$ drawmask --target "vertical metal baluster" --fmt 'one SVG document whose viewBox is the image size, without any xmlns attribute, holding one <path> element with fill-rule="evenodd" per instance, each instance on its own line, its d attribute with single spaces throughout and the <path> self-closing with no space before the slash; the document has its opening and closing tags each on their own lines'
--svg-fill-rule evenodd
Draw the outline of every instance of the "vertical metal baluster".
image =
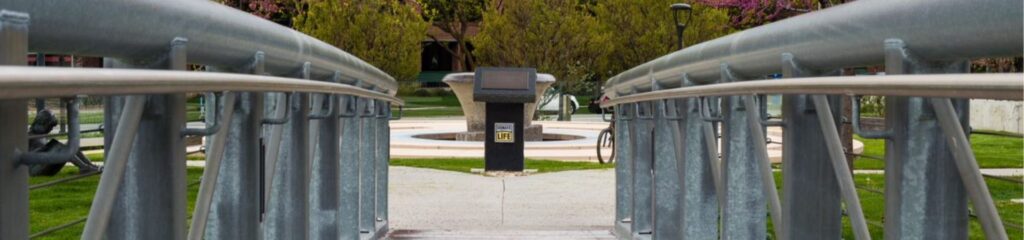
<svg viewBox="0 0 1024 240">
<path fill-rule="evenodd" d="M 310 149 L 309 140 L 309 93 L 291 93 L 289 101 L 288 120 L 285 124 L 280 146 L 280 150 L 273 175 L 270 192 L 271 196 L 268 202 L 266 216 L 263 226 L 265 239 L 308 239 L 309 224 L 308 220 L 309 156 Z M 308 61 L 303 67 L 300 74 L 303 79 L 309 79 L 311 67 Z"/>
<path fill-rule="evenodd" d="M 747 111 L 757 111 L 757 109 L 749 109 L 745 107 L 741 96 L 729 96 L 723 98 L 722 108 L 723 120 L 722 128 L 723 186 L 725 203 L 722 207 L 722 239 L 726 240 L 737 239 L 766 239 L 766 195 L 759 161 L 760 157 L 755 144 L 764 144 L 764 138 L 756 139 L 750 128 Z M 722 82 L 730 82 L 740 80 L 731 74 L 727 66 L 722 64 Z"/>
<path fill-rule="evenodd" d="M 330 94 L 324 94 L 322 100 L 327 101 L 327 114 L 313 121 L 319 125 L 311 135 L 319 135 L 318 141 L 310 143 L 315 145 L 316 149 L 313 154 L 310 188 L 310 238 L 315 239 L 338 239 L 340 231 L 339 216 L 340 193 L 339 184 L 339 143 L 341 132 L 338 126 L 340 120 L 336 117 L 337 111 L 337 97 Z M 323 111 L 322 101 L 314 101 L 313 108 L 319 112 Z M 336 83 L 340 80 L 340 73 L 336 72 L 330 80 Z"/>
<path fill-rule="evenodd" d="M 389 130 L 388 123 L 390 115 L 389 103 L 382 100 L 377 100 L 379 111 L 377 115 L 376 124 L 376 156 L 376 217 L 378 222 L 384 227 L 387 223 L 387 214 L 388 178 L 389 148 Z"/>
<path fill-rule="evenodd" d="M 360 238 L 359 218 L 360 182 L 360 160 L 359 143 L 361 130 L 359 124 L 358 114 L 361 104 L 358 103 L 358 98 L 351 96 L 342 96 L 339 107 L 341 120 L 341 139 L 339 148 L 341 153 L 339 158 L 340 174 L 340 211 L 339 223 L 340 227 L 340 239 L 351 240 L 356 240 Z"/>
<path fill-rule="evenodd" d="M 773 222 L 773 229 L 777 237 L 781 239 L 789 239 L 783 230 L 785 226 L 782 220 L 781 210 L 781 206 L 767 151 L 767 144 L 765 134 L 765 127 L 762 123 L 761 111 L 755 103 L 754 97 L 750 95 L 744 95 L 742 99 L 747 118 L 754 153 L 757 158 L 756 160 L 762 183 L 762 188 L 768 203 L 769 212 Z"/>
<path fill-rule="evenodd" d="M 976 212 L 980 223 L 985 233 L 986 239 L 1008 239 L 1007 234 L 987 186 L 981 173 L 964 128 L 950 99 L 946 98 L 933 98 L 929 100 L 932 104 L 951 151 L 954 155 L 958 171 Z"/>
<path fill-rule="evenodd" d="M 637 115 L 634 126 L 630 131 L 634 133 L 633 164 L 633 214 L 631 230 L 634 238 L 645 237 L 649 237 L 653 230 L 652 222 L 653 218 L 653 176 L 652 167 L 654 158 L 653 153 L 654 149 L 653 136 L 654 123 L 653 118 L 653 108 L 651 102 L 642 102 L 634 105 L 636 109 Z"/>
<path fill-rule="evenodd" d="M 819 124 L 823 133 L 823 139 L 826 145 L 834 175 L 838 181 L 838 186 L 844 200 L 854 234 L 856 239 L 871 239 L 863 212 L 853 179 L 852 173 L 846 163 L 846 155 L 842 150 L 840 139 L 836 122 L 833 116 L 838 115 L 831 111 L 831 107 L 826 97 L 820 96 L 812 96 L 814 105 L 818 112 L 833 113 L 831 114 L 818 114 Z M 840 232 L 830 234 L 836 236 L 842 234 Z"/>
<path fill-rule="evenodd" d="M 681 219 L 679 201 L 681 194 L 679 160 L 682 154 L 681 139 L 678 122 L 678 113 L 670 114 L 666 112 L 677 112 L 676 102 L 674 99 L 654 101 L 653 155 L 653 176 L 654 184 L 652 193 L 654 202 L 653 208 L 654 212 L 653 239 L 681 239 Z M 658 90 L 658 84 L 653 82 L 654 91 Z"/>
<path fill-rule="evenodd" d="M 842 231 L 842 209 L 840 199 L 840 190 L 825 140 L 830 136 L 823 134 L 818 115 L 838 116 L 836 112 L 821 111 L 822 108 L 815 108 L 809 95 L 783 95 L 783 113 L 786 128 L 783 132 L 784 145 L 782 163 L 783 183 L 782 224 L 785 235 L 792 239 L 829 239 L 841 237 Z M 790 78 L 806 77 L 814 74 L 797 66 L 791 54 L 786 53 L 782 55 L 783 77 Z"/>
<path fill-rule="evenodd" d="M 372 118 L 375 112 L 374 100 L 370 99 L 365 99 L 361 102 L 364 106 L 358 114 L 360 128 L 362 133 L 359 141 L 359 148 L 360 156 L 359 160 L 360 172 L 360 198 L 359 225 L 361 233 L 369 236 L 373 236 L 376 230 L 375 211 L 375 172 L 376 166 L 375 159 L 376 131 L 376 120 Z"/>
<path fill-rule="evenodd" d="M 885 239 L 966 239 L 968 234 L 968 215 L 966 193 L 949 146 L 936 117 L 933 106 L 929 104 L 927 99 L 919 97 L 897 97 L 889 96 L 886 100 L 886 127 L 891 128 L 892 134 L 886 141 L 885 188 L 886 192 Z M 890 39 L 885 41 L 886 75 L 945 72 L 967 72 L 966 61 L 940 63 L 936 62 L 924 62 L 909 55 L 902 40 Z M 967 101 L 957 100 L 955 105 L 961 122 L 967 124 Z"/>
<path fill-rule="evenodd" d="M 713 134 L 709 137 L 705 134 L 705 126 L 710 133 L 711 122 L 705 121 L 701 113 L 702 103 L 700 98 L 688 98 L 680 100 L 677 106 L 682 118 L 680 129 L 682 138 L 679 144 L 683 147 L 679 165 L 681 189 L 680 204 L 682 239 L 705 238 L 717 238 L 718 234 L 719 204 L 714 170 L 718 168 L 712 166 L 718 159 L 716 139 Z M 684 75 L 683 86 L 690 86 L 693 84 Z"/>
<path fill-rule="evenodd" d="M 182 133 L 186 123 L 185 104 L 185 95 L 181 93 L 146 95 L 147 102 L 138 125 L 137 131 L 124 169 L 123 178 L 116 192 L 113 206 L 119 206 L 111 213 L 105 236 L 98 236 L 107 239 L 185 239 L 187 234 L 186 223 L 187 208 L 185 150 L 184 137 Z M 170 50 L 163 62 L 169 70 L 186 70 L 186 39 L 176 38 L 171 42 Z M 112 61 L 113 66 L 138 67 L 133 63 L 119 63 Z M 131 123 L 118 121 L 118 125 Z M 109 153 L 107 157 L 117 157 Z M 127 111 L 119 114 L 129 114 Z"/>
<path fill-rule="evenodd" d="M 28 239 L 29 233 L 29 196 L 28 183 L 29 177 L 28 166 L 17 163 L 20 154 L 28 151 L 26 126 L 28 125 L 26 99 L 0 100 L 0 133 L 0 165 L 0 196 L 0 239 Z M 28 50 L 28 37 L 29 15 L 0 9 L 0 65 L 25 65 L 25 58 Z"/>
<path fill-rule="evenodd" d="M 615 115 L 615 131 L 613 135 L 615 143 L 615 147 L 614 151 L 617 152 L 615 159 L 616 205 L 615 234 L 621 237 L 630 236 L 631 232 L 629 229 L 631 225 L 632 213 L 633 189 L 632 181 L 633 167 L 633 139 L 631 129 L 632 129 L 634 109 L 626 106 L 632 105 L 618 105 L 614 107 Z"/>
<path fill-rule="evenodd" d="M 232 120 L 224 127 L 229 132 L 225 135 L 229 140 L 225 145 L 218 178 L 210 207 L 206 228 L 203 235 L 205 239 L 255 239 L 259 237 L 260 209 L 262 199 L 260 185 L 260 165 L 252 161 L 260 159 L 260 138 L 262 129 L 264 93 L 254 92 L 238 93 L 237 106 L 234 111 Z M 253 63 L 241 71 L 256 75 L 262 75 L 264 71 L 264 57 L 261 51 L 254 55 Z"/>
<path fill-rule="evenodd" d="M 223 126 L 231 123 L 235 111 L 236 93 L 230 92 L 224 95 L 223 106 L 218 108 L 216 103 L 212 105 L 212 112 L 217 112 L 219 108 L 222 113 L 216 113 L 218 123 L 214 123 L 223 128 L 218 131 L 209 137 L 208 146 L 206 153 L 205 167 L 203 173 L 192 216 L 191 226 L 189 230 L 188 239 L 193 240 L 198 240 L 203 238 L 208 220 L 213 197 L 215 193 L 218 189 L 216 188 L 220 173 L 223 168 L 221 164 L 225 151 L 225 146 L 230 133 L 228 128 Z M 213 118 L 213 115 L 207 115 L 207 118 Z M 209 99 L 215 103 L 215 100 Z"/>
</svg>

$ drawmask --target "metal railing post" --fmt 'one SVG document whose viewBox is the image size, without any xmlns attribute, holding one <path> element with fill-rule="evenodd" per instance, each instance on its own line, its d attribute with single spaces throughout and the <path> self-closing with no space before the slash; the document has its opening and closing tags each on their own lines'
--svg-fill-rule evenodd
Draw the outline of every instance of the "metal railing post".
<svg viewBox="0 0 1024 240">
<path fill-rule="evenodd" d="M 185 239 L 187 234 L 186 221 L 187 209 L 185 147 L 182 131 L 186 125 L 185 98 L 184 93 L 147 95 L 147 102 L 141 115 L 129 155 L 127 159 L 120 185 L 117 189 L 113 205 L 118 207 L 112 210 L 104 239 Z M 176 38 L 170 43 L 170 50 L 163 61 L 164 67 L 173 70 L 186 70 L 186 39 Z M 111 67 L 122 67 L 135 68 L 145 66 L 137 63 L 111 61 Z M 130 124 L 118 121 L 117 125 Z M 128 114 L 126 111 L 113 114 Z"/>
<path fill-rule="evenodd" d="M 376 177 L 375 149 L 376 141 L 376 119 L 372 117 L 375 115 L 375 102 L 371 99 L 360 99 L 361 106 L 360 111 L 357 111 L 361 135 L 358 141 L 360 157 L 359 158 L 360 179 L 359 196 L 359 227 L 361 233 L 371 236 L 375 233 L 376 229 L 375 203 Z"/>
<path fill-rule="evenodd" d="M 615 116 L 615 131 L 614 135 L 615 147 L 614 151 L 618 153 L 614 160 L 615 161 L 616 205 L 615 234 L 621 238 L 626 237 L 631 235 L 629 228 L 631 226 L 633 193 L 632 177 L 633 171 L 633 139 L 631 131 L 635 112 L 633 111 L 632 104 L 614 106 Z"/>
<path fill-rule="evenodd" d="M 378 105 L 378 112 L 376 120 L 376 142 L 375 146 L 376 170 L 376 219 L 381 226 L 386 226 L 388 222 L 388 170 L 390 154 L 389 152 L 390 138 L 389 124 L 390 114 L 390 108 L 388 103 L 382 100 L 376 100 Z"/>
<path fill-rule="evenodd" d="M 680 167 L 682 151 L 681 139 L 678 118 L 672 118 L 679 113 L 667 114 L 667 112 L 678 112 L 676 98 L 659 101 L 654 101 L 653 155 L 653 179 L 654 183 L 653 190 L 654 212 L 653 239 L 681 239 L 681 219 L 680 210 L 681 184 Z"/>
<path fill-rule="evenodd" d="M 267 205 L 266 216 L 263 223 L 263 233 L 264 239 L 307 239 L 309 227 L 309 210 L 308 206 L 309 174 L 310 169 L 309 160 L 310 147 L 309 138 L 309 128 L 310 98 L 308 93 L 293 93 L 289 95 L 288 106 L 288 121 L 283 126 L 277 159 L 274 163 L 274 169 L 269 192 L 270 196 Z M 309 79 L 311 67 L 307 61 L 303 66 L 299 75 L 305 79 Z M 268 144 L 268 149 L 274 147 Z"/>
<path fill-rule="evenodd" d="M 189 229 L 188 239 L 193 240 L 199 240 L 203 238 L 208 221 L 211 207 L 215 192 L 217 192 L 217 186 L 220 174 L 224 169 L 222 163 L 225 153 L 225 148 L 228 138 L 232 137 L 230 129 L 219 129 L 212 134 L 207 142 L 206 159 L 203 174 L 198 192 L 192 217 L 191 225 Z M 219 118 L 215 124 L 219 126 L 230 124 L 233 120 L 235 109 L 237 93 L 229 92 L 223 95 L 223 106 L 218 107 L 216 103 L 210 106 L 213 112 L 223 111 L 217 114 Z M 209 119 L 214 115 L 207 115 Z"/>
<path fill-rule="evenodd" d="M 934 109 L 926 98 L 916 97 L 886 97 L 886 127 L 891 128 L 892 134 L 886 141 L 885 234 L 885 239 L 966 239 L 968 234 L 968 215 L 966 193 L 949 146 L 938 122 Z M 898 39 L 885 40 L 885 67 L 886 75 L 946 72 L 967 72 L 967 61 L 945 62 L 925 62 L 910 55 L 903 41 Z M 954 104 L 958 119 L 966 126 L 968 119 L 968 105 L 966 100 L 955 100 Z"/>
<path fill-rule="evenodd" d="M 821 128 L 826 146 L 833 171 L 832 172 L 836 178 L 843 200 L 846 205 L 846 210 L 854 235 L 856 239 L 871 239 L 871 238 L 854 181 L 852 172 L 847 164 L 846 155 L 843 151 L 836 121 L 833 114 L 817 114 L 819 125 Z M 824 96 L 817 95 L 811 96 L 813 104 L 818 111 L 829 112 L 834 113 L 830 105 L 828 99 Z M 830 237 L 838 235 L 841 233 L 831 233 Z M 837 204 L 835 207 L 840 208 Z"/>
<path fill-rule="evenodd" d="M 782 152 L 783 191 L 782 220 L 783 231 L 792 239 L 828 239 L 840 237 L 842 233 L 842 211 L 838 184 L 834 173 L 825 139 L 818 120 L 818 114 L 828 114 L 834 116 L 841 116 L 836 112 L 823 112 L 813 106 L 810 95 L 783 95 L 783 104 L 782 111 L 786 128 L 782 133 L 786 144 Z M 814 74 L 798 67 L 790 54 L 783 54 L 783 77 L 788 78 L 806 77 Z M 831 109 L 841 109 L 835 106 Z"/>
<path fill-rule="evenodd" d="M 744 105 L 742 96 L 728 96 L 722 98 L 722 145 L 723 193 L 724 203 L 722 207 L 722 232 L 721 236 L 722 240 L 741 239 L 766 239 L 766 211 L 767 201 L 760 170 L 759 155 L 755 149 L 755 144 L 764 144 L 764 139 L 754 139 L 748 120 L 749 116 L 745 111 L 757 111 L 757 109 L 747 109 Z M 740 80 L 732 75 L 727 66 L 722 65 L 722 82 L 730 82 Z"/>
<path fill-rule="evenodd" d="M 227 132 L 226 137 L 231 140 L 226 142 L 216 185 L 208 215 L 206 229 L 202 235 L 207 239 L 256 239 L 260 233 L 260 208 L 262 200 L 260 185 L 261 176 L 260 165 L 252 161 L 260 159 L 260 138 L 262 129 L 264 93 L 252 92 L 237 93 L 237 105 L 234 109 L 233 117 L 225 127 Z M 254 54 L 253 63 L 239 72 L 261 75 L 264 71 L 264 57 L 262 52 Z"/>
<path fill-rule="evenodd" d="M 339 143 L 340 155 L 338 159 L 340 170 L 339 176 L 340 180 L 339 189 L 340 198 L 339 223 L 340 227 L 339 232 L 339 239 L 350 240 L 356 240 L 360 238 L 359 217 L 360 183 L 360 143 L 361 128 L 357 114 L 359 108 L 359 98 L 351 96 L 341 96 L 339 106 L 339 116 L 341 120 L 340 128 L 341 130 L 341 140 Z"/>
<path fill-rule="evenodd" d="M 718 158 L 717 149 L 717 141 L 712 134 L 710 138 L 705 136 L 704 127 L 711 128 L 711 123 L 702 119 L 701 110 L 702 101 L 698 98 L 684 98 L 678 106 L 682 120 L 680 129 L 682 138 L 680 144 L 683 148 L 679 166 L 681 187 L 680 207 L 682 234 L 680 239 L 705 238 L 717 238 L 718 234 L 719 205 L 713 171 L 717 168 L 711 167 Z M 684 82 L 684 86 L 690 84 Z"/>
<path fill-rule="evenodd" d="M 339 173 L 339 144 L 341 133 L 339 126 L 340 119 L 336 118 L 338 103 L 338 98 L 332 94 L 318 94 L 323 96 L 314 101 L 313 108 L 318 112 L 322 112 L 325 104 L 328 114 L 323 118 L 317 119 L 311 122 L 312 135 L 316 136 L 316 140 L 310 143 L 316 147 L 312 155 L 312 167 L 309 196 L 310 216 L 310 239 L 339 239 L 341 225 L 339 223 L 340 200 Z M 332 77 L 331 82 L 337 82 L 339 77 L 337 73 Z"/>
<path fill-rule="evenodd" d="M 29 177 L 28 166 L 17 163 L 21 154 L 28 151 L 26 126 L 28 126 L 27 111 L 27 99 L 0 100 L 0 133 L 0 165 L 0 196 L 0 239 L 28 239 L 29 233 L 29 194 L 28 183 Z M 0 10 L 0 65 L 26 65 L 25 57 L 28 51 L 28 37 L 29 15 L 22 13 Z"/>
<path fill-rule="evenodd" d="M 949 150 L 953 153 L 957 168 L 975 211 L 977 212 L 978 218 L 987 239 L 1009 239 L 986 183 L 980 172 L 978 164 L 971 147 L 963 122 L 959 120 L 951 100 L 947 98 L 933 98 L 929 100 L 932 104 L 948 144 Z"/>
<path fill-rule="evenodd" d="M 632 178 L 633 194 L 632 208 L 633 212 L 631 226 L 632 235 L 634 238 L 649 237 L 653 230 L 653 181 L 654 141 L 653 137 L 654 123 L 653 115 L 654 110 L 651 102 L 641 102 L 631 105 L 635 108 L 636 114 L 635 123 L 630 130 L 632 134 L 633 148 L 632 156 L 633 172 Z"/>
</svg>

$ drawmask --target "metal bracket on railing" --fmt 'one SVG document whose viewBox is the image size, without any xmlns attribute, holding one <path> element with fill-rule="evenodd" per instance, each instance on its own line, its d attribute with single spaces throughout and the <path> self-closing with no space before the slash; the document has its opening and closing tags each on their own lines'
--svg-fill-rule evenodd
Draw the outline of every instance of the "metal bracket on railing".
<svg viewBox="0 0 1024 240">
<path fill-rule="evenodd" d="M 261 75 L 264 73 L 265 69 L 265 53 L 262 51 L 257 51 L 253 56 L 253 61 L 247 66 L 247 70 L 253 74 Z"/>
<path fill-rule="evenodd" d="M 217 108 L 219 109 L 214 109 L 214 113 L 218 110 L 221 112 L 214 115 L 214 119 L 211 123 L 207 123 L 206 128 L 186 128 L 182 130 L 182 136 L 208 136 L 214 134 L 220 130 L 222 125 L 220 120 L 222 115 L 226 114 L 228 104 L 234 104 L 234 97 L 232 92 L 224 92 L 219 100 L 220 103 Z M 204 93 L 206 97 L 212 100 L 217 100 L 216 94 L 211 92 L 212 93 Z"/>
<path fill-rule="evenodd" d="M 605 108 L 598 108 L 600 109 L 601 117 L 604 122 L 614 122 L 614 117 L 615 119 L 614 112 L 611 114 L 611 118 L 606 117 L 608 116 L 606 109 L 605 111 Z"/>
<path fill-rule="evenodd" d="M 701 117 L 704 121 L 713 122 L 719 122 L 723 121 L 723 117 L 721 115 L 715 116 L 712 115 L 710 110 L 711 108 L 710 101 L 712 100 L 708 97 L 701 97 L 700 100 L 701 101 L 700 106 L 701 104 L 700 109 Z"/>
<path fill-rule="evenodd" d="M 362 104 L 359 106 L 363 108 L 358 111 L 357 110 L 358 117 L 363 118 L 367 118 L 374 117 L 376 114 L 376 109 L 374 100 L 370 99 L 366 99 L 365 104 Z"/>
<path fill-rule="evenodd" d="M 334 96 L 330 94 L 325 94 L 327 95 L 325 99 L 328 100 L 327 110 L 324 110 L 320 109 L 324 112 L 314 112 L 309 114 L 309 118 L 312 119 L 327 119 L 332 117 L 336 111 L 335 109 L 336 101 L 335 96 Z"/>
<path fill-rule="evenodd" d="M 284 93 L 283 98 L 283 104 L 279 104 L 278 108 L 283 107 L 285 112 L 280 116 L 275 117 L 277 118 L 270 118 L 264 117 L 261 124 L 274 125 L 283 124 L 287 123 L 289 119 L 290 105 L 289 100 L 292 93 Z"/>
<path fill-rule="evenodd" d="M 390 103 L 386 103 L 382 101 L 378 103 L 380 104 L 376 104 L 377 111 L 376 118 L 382 118 L 380 119 L 386 118 L 390 119 L 391 115 L 390 110 Z"/>
<path fill-rule="evenodd" d="M 663 118 L 667 120 L 683 120 L 682 116 L 679 112 L 679 108 L 675 104 L 676 99 L 661 99 L 662 103 L 664 107 L 660 113 Z M 669 112 L 674 112 L 674 114 L 669 114 Z M 669 102 L 672 101 L 672 104 Z"/>
<path fill-rule="evenodd" d="M 355 117 L 359 111 L 359 106 L 358 104 L 359 98 L 354 96 L 342 96 L 347 98 L 349 98 L 348 99 L 344 105 L 344 111 L 339 111 L 338 116 L 338 117 L 345 118 Z"/>
<path fill-rule="evenodd" d="M 398 120 L 402 119 L 403 113 L 403 106 L 399 105 L 398 108 L 398 113 L 397 117 L 394 117 L 390 110 L 388 111 L 390 116 L 389 115 L 389 120 Z"/>
<path fill-rule="evenodd" d="M 28 152 L 20 154 L 18 161 L 22 164 L 58 164 L 67 162 L 74 158 L 79 151 L 80 147 L 81 134 L 79 120 L 79 101 L 75 98 L 68 98 L 66 108 L 69 121 L 68 138 L 67 143 L 68 147 L 63 150 L 65 151 L 48 153 L 46 152 Z"/>
<path fill-rule="evenodd" d="M 860 111 L 860 96 L 856 96 L 851 96 L 852 116 L 851 115 L 852 120 L 851 123 L 854 133 L 864 138 L 869 139 L 884 139 L 888 138 L 892 136 L 892 130 L 882 131 L 866 131 L 861 128 L 860 120 L 861 116 Z"/>
<path fill-rule="evenodd" d="M 760 121 L 762 125 L 766 126 L 770 126 L 785 127 L 785 121 L 773 121 L 770 119 L 776 119 L 778 118 L 770 114 L 765 111 L 763 111 L 762 119 Z M 757 106 L 759 107 L 758 111 L 760 111 L 767 108 L 767 96 L 763 95 L 755 96 L 754 100 L 758 103 Z"/>
<path fill-rule="evenodd" d="M 636 112 L 636 119 L 643 120 L 649 120 L 654 119 L 654 112 L 651 105 L 652 105 L 651 102 L 637 102 L 639 103 L 634 103 L 634 107 Z"/>
</svg>

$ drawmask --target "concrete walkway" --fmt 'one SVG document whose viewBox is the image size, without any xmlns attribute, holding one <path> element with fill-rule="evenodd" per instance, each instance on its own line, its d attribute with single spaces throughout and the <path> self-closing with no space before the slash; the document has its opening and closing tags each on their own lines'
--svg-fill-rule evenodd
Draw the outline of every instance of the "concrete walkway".
<svg viewBox="0 0 1024 240">
<path fill-rule="evenodd" d="M 586 239 L 593 239 L 594 234 L 610 237 L 611 224 L 614 217 L 614 173 L 613 169 L 574 171 L 538 174 L 522 177 L 487 177 L 470 174 L 428 169 L 403 167 L 390 167 L 389 224 L 393 230 L 416 230 L 404 233 L 419 233 L 421 237 L 434 236 L 442 238 L 452 232 L 468 233 L 474 231 L 483 231 L 491 234 L 503 232 L 524 234 L 533 231 L 570 231 Z"/>
</svg>

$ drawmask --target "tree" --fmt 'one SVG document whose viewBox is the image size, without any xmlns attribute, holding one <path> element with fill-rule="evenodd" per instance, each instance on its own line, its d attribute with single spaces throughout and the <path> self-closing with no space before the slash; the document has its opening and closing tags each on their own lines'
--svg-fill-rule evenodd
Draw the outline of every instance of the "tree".
<svg viewBox="0 0 1024 240">
<path fill-rule="evenodd" d="M 454 49 L 447 44 L 440 41 L 439 36 L 435 36 L 428 33 L 428 36 L 452 55 L 455 63 L 452 70 L 456 72 L 472 70 L 475 66 L 475 61 L 467 43 L 468 33 L 471 25 L 481 20 L 485 4 L 485 0 L 422 0 L 423 16 L 434 26 L 448 34 L 455 40 L 456 44 Z"/>
<path fill-rule="evenodd" d="M 522 0 L 510 1 L 494 0 L 488 7 L 483 16 L 484 23 L 480 33 L 472 39 L 476 47 L 475 52 L 479 66 L 526 67 L 536 68 L 541 72 L 553 74 L 558 80 L 557 85 L 570 92 L 574 91 L 580 82 L 591 77 L 600 60 L 604 59 L 611 47 L 609 40 L 612 34 L 603 30 L 597 19 L 585 9 L 586 5 L 579 4 L 577 0 Z"/>
<path fill-rule="evenodd" d="M 676 50 L 676 36 L 672 11 L 670 5 L 680 1 L 676 0 L 605 0 L 597 3 L 594 11 L 605 30 L 616 36 L 610 40 L 613 47 L 599 71 L 602 80 L 603 79 Z M 693 4 L 692 15 L 684 34 L 685 44 L 691 45 L 723 36 L 733 31 L 729 26 L 729 18 L 725 10 L 714 9 L 702 4 Z M 679 19 L 683 20 L 685 15 L 681 15 Z"/>
<path fill-rule="evenodd" d="M 298 13 L 295 2 L 300 0 L 215 0 L 223 4 L 252 14 L 285 26 L 292 26 L 292 18 Z"/>
<path fill-rule="evenodd" d="M 295 16 L 295 29 L 333 45 L 350 53 L 381 69 L 400 81 L 414 80 L 420 71 L 421 43 L 422 37 L 428 26 L 413 7 L 393 0 L 309 0 L 304 7 L 305 11 Z"/>
<path fill-rule="evenodd" d="M 793 16 L 847 2 L 849 0 L 696 0 L 700 2 L 714 7 L 729 9 L 733 27 L 740 29 L 744 29 L 757 26 L 787 18 Z"/>
</svg>

